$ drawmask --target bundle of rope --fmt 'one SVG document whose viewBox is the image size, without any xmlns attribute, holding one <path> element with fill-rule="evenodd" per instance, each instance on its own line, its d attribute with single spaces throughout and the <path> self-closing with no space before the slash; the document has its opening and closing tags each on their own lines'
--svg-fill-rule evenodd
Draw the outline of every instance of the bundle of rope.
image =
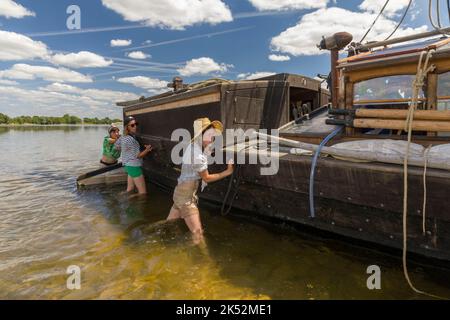
<svg viewBox="0 0 450 320">
<path fill-rule="evenodd" d="M 234 82 L 229 80 L 218 78 L 213 78 L 211 79 L 210 79 L 202 81 L 188 85 L 187 89 L 190 90 L 198 89 L 213 85 L 218 84 L 230 84 Z"/>
<path fill-rule="evenodd" d="M 419 102 L 419 97 L 420 91 L 423 87 L 428 74 L 436 69 L 434 65 L 430 64 L 430 60 L 434 52 L 434 49 L 422 51 L 420 56 L 416 76 L 413 82 L 413 93 L 405 124 L 405 130 L 407 133 L 407 144 L 403 163 L 404 175 L 404 186 L 403 209 L 403 249 L 402 258 L 404 275 L 410 288 L 417 293 L 440 299 L 444 299 L 444 298 L 419 290 L 413 284 L 409 276 L 407 264 L 407 242 L 408 238 L 407 225 L 408 201 L 408 162 L 412 137 L 414 113 L 418 106 Z M 425 234 L 425 223 L 426 215 L 425 217 L 426 197 L 426 180 L 427 152 L 426 150 L 424 169 L 424 194 L 423 217 L 422 227 Z"/>
</svg>

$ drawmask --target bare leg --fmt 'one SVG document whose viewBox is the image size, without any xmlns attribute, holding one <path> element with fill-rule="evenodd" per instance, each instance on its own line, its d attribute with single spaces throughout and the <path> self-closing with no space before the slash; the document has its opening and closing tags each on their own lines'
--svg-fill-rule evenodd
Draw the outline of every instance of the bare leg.
<svg viewBox="0 0 450 320">
<path fill-rule="evenodd" d="M 127 192 L 129 193 L 133 191 L 134 191 L 135 185 L 135 184 L 132 177 L 130 176 L 128 176 L 127 185 Z"/>
<path fill-rule="evenodd" d="M 167 220 L 173 220 L 180 219 L 181 217 L 181 213 L 177 208 L 176 210 L 173 206 L 170 211 L 169 216 L 168 215 Z"/>
<path fill-rule="evenodd" d="M 203 231 L 199 213 L 189 216 L 184 219 L 193 236 L 193 240 L 195 244 L 199 244 L 203 242 Z"/>
<path fill-rule="evenodd" d="M 141 177 L 135 178 L 133 179 L 136 186 L 140 195 L 146 194 L 147 193 L 146 188 L 145 179 L 143 175 L 139 176 Z"/>
</svg>

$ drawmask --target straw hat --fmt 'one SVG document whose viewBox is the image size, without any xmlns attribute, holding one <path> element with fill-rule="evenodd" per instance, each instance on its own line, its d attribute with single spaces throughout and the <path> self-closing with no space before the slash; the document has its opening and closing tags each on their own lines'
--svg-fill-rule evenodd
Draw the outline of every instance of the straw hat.
<svg viewBox="0 0 450 320">
<path fill-rule="evenodd" d="M 206 130 L 210 128 L 214 128 L 218 134 L 222 134 L 223 132 L 223 125 L 220 121 L 216 120 L 212 121 L 208 118 L 204 117 L 206 118 L 202 118 L 195 120 L 194 125 L 194 133 L 196 130 L 202 129 L 194 136 L 193 140 L 200 137 Z M 201 126 L 196 125 L 196 123 L 201 123 Z"/>
</svg>

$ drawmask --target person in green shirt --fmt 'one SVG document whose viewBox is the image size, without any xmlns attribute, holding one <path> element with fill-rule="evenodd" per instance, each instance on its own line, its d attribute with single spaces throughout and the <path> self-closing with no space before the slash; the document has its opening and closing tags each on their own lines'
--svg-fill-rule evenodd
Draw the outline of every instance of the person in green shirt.
<svg viewBox="0 0 450 320">
<path fill-rule="evenodd" d="M 115 142 L 119 139 L 120 135 L 120 129 L 112 124 L 108 130 L 109 136 L 105 136 L 103 142 L 103 148 L 102 157 L 100 163 L 107 165 L 113 165 L 117 163 L 119 158 L 121 154 L 120 150 L 115 148 Z"/>
</svg>

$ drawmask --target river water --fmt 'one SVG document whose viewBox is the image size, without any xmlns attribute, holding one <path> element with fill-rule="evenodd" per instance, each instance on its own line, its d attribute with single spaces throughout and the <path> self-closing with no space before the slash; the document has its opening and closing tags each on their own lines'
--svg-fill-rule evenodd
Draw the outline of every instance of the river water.
<svg viewBox="0 0 450 320">
<path fill-rule="evenodd" d="M 38 127 L 0 128 L 0 298 L 5 299 L 419 299 L 424 297 L 412 292 L 405 282 L 398 257 L 392 256 L 285 228 L 254 222 L 231 216 L 223 218 L 215 209 L 201 208 L 207 247 L 194 246 L 190 240 L 189 233 L 183 222 L 163 223 L 171 204 L 171 196 L 150 185 L 148 197 L 130 199 L 121 193 L 125 186 L 104 186 L 78 190 L 75 181 L 77 176 L 87 170 L 96 168 L 106 127 Z M 411 276 L 417 287 L 432 293 L 450 297 L 450 285 L 445 271 L 411 264 Z M 368 290 L 366 283 L 368 276 L 366 270 L 369 265 L 378 265 L 381 269 L 381 290 Z M 67 268 L 74 265 L 81 269 L 81 287 L 78 291 L 67 288 Z"/>
</svg>

